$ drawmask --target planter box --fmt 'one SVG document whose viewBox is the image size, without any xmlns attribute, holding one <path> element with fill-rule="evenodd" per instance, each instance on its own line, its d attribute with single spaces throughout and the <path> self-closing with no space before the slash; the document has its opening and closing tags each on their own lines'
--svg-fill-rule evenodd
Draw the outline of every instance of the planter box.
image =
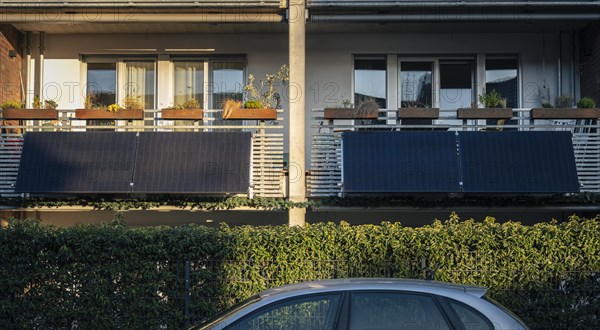
<svg viewBox="0 0 600 330">
<path fill-rule="evenodd" d="M 439 108 L 399 108 L 397 114 L 399 119 L 439 119 Z"/>
<path fill-rule="evenodd" d="M 141 109 L 125 110 L 125 109 L 114 112 L 107 111 L 106 109 L 76 109 L 75 115 L 76 119 L 85 119 L 92 120 L 90 119 L 101 120 L 143 120 L 143 110 Z"/>
<path fill-rule="evenodd" d="M 324 108 L 324 118 L 327 119 L 378 119 L 379 110 L 361 111 L 355 108 Z"/>
<path fill-rule="evenodd" d="M 457 111 L 457 118 L 460 119 L 511 119 L 513 116 L 513 109 L 497 108 L 480 108 L 476 109 L 468 108 L 459 108 Z"/>
<path fill-rule="evenodd" d="M 26 120 L 53 120 L 58 119 L 58 114 L 57 110 L 47 109 L 4 109 L 2 113 L 3 119 Z"/>
<path fill-rule="evenodd" d="M 225 120 L 277 120 L 277 113 L 276 109 L 249 109 L 239 108 L 237 109 L 233 109 L 228 116 L 223 118 Z"/>
<path fill-rule="evenodd" d="M 531 112 L 531 118 L 534 119 L 595 119 L 600 118 L 600 109 L 596 108 L 591 109 L 569 108 L 534 108 Z"/>
<path fill-rule="evenodd" d="M 183 120 L 203 120 L 203 109 L 164 109 L 160 112 L 162 113 L 162 118 L 166 119 Z"/>
</svg>

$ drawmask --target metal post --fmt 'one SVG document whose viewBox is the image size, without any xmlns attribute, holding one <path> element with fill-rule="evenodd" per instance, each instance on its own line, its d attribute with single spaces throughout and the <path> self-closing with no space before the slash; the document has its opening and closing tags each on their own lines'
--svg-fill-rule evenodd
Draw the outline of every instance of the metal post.
<svg viewBox="0 0 600 330">
<path fill-rule="evenodd" d="M 185 327 L 183 328 L 188 329 L 190 326 L 190 314 L 189 308 L 190 302 L 190 263 L 189 259 L 185 259 L 185 279 L 184 302 L 184 317 Z"/>
</svg>

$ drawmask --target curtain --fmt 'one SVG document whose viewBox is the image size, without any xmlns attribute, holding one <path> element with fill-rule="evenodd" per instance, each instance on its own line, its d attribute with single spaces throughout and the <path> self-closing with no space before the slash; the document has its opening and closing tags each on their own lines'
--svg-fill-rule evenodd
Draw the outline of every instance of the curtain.
<svg viewBox="0 0 600 330">
<path fill-rule="evenodd" d="M 126 96 L 137 97 L 141 104 L 143 104 L 145 109 L 154 109 L 154 62 L 126 62 L 127 71 Z"/>
<path fill-rule="evenodd" d="M 204 62 L 176 62 L 174 65 L 175 72 L 174 81 L 174 104 L 181 104 L 194 98 L 198 100 L 201 104 L 203 103 L 204 67 Z"/>
</svg>

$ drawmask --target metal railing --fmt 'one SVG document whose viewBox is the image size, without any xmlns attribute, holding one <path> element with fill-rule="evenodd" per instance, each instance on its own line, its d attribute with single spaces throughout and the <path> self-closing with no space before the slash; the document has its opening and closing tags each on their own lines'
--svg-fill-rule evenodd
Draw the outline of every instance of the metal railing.
<svg viewBox="0 0 600 330">
<path fill-rule="evenodd" d="M 414 124 L 414 120 L 399 119 L 397 115 L 397 109 L 390 109 L 380 110 L 378 120 L 346 119 L 338 119 L 332 120 L 324 118 L 324 109 L 313 109 L 311 124 L 311 155 L 307 187 L 309 197 L 342 196 L 342 157 L 341 136 L 343 131 L 368 130 L 393 131 L 412 130 L 437 131 L 481 131 L 485 130 L 550 131 L 571 131 L 573 138 L 573 146 L 581 192 L 600 192 L 600 120 L 586 119 L 535 120 L 531 118 L 531 109 L 513 109 L 513 119 L 503 121 L 479 119 L 475 120 L 457 119 L 457 109 L 449 110 L 440 110 L 440 117 L 425 124 L 421 123 Z"/>
<path fill-rule="evenodd" d="M 160 110 L 145 110 L 143 120 L 87 120 L 75 119 L 75 110 L 58 110 L 58 120 L 43 120 L 3 121 L 0 117 L 0 197 L 13 197 L 18 196 L 14 191 L 23 144 L 23 135 L 29 132 L 39 131 L 46 132 L 75 132 L 90 131 L 147 132 L 152 131 L 163 132 L 167 131 L 180 132 L 246 131 L 252 133 L 252 145 L 251 160 L 252 174 L 250 178 L 249 197 L 257 196 L 268 197 L 286 197 L 286 191 L 284 165 L 283 127 L 280 123 L 284 118 L 279 118 L 275 121 L 240 120 L 230 121 L 224 121 L 221 117 L 222 110 L 203 110 L 203 121 L 185 120 L 167 120 L 162 118 Z"/>
</svg>

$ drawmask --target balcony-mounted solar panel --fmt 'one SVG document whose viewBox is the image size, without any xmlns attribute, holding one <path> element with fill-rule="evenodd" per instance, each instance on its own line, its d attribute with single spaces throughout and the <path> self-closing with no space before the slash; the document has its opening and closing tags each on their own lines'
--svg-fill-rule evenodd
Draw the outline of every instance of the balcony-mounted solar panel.
<svg viewBox="0 0 600 330">
<path fill-rule="evenodd" d="M 136 143 L 135 133 L 95 132 L 30 132 L 25 135 L 22 153 L 15 190 L 18 193 L 130 193 L 130 184 L 132 177 Z"/>
<path fill-rule="evenodd" d="M 251 133 L 247 132 L 152 132 L 150 133 L 140 133 L 139 138 L 133 186 L 133 193 L 187 193 L 210 194 L 248 193 L 249 181 L 251 150 Z"/>
<path fill-rule="evenodd" d="M 454 132 L 409 132 L 344 132 L 342 138 L 343 158 L 343 192 L 348 193 L 394 193 L 417 192 L 460 192 L 458 161 L 456 149 L 456 138 Z"/>
<path fill-rule="evenodd" d="M 571 136 L 571 132 L 543 132 L 459 132 L 459 143 L 461 162 L 461 175 L 464 183 L 463 192 L 478 193 L 556 193 L 579 192 L 579 185 Z"/>
</svg>

